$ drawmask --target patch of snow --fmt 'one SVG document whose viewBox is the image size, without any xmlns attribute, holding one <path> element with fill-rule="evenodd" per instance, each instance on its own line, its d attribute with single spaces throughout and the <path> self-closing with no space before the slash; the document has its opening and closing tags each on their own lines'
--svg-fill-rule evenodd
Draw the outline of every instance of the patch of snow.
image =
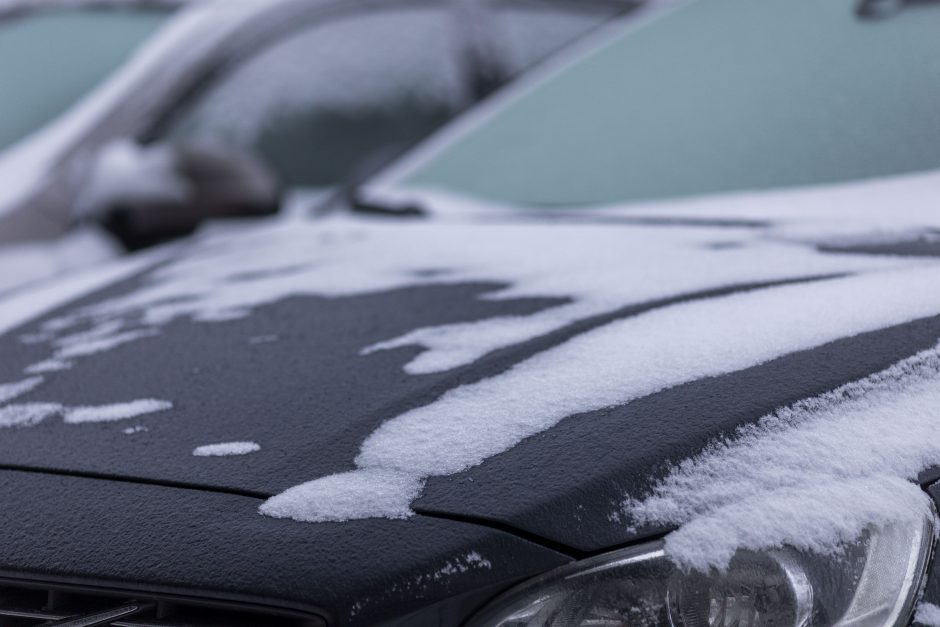
<svg viewBox="0 0 940 627">
<path fill-rule="evenodd" d="M 561 229 L 551 225 L 410 224 L 406 225 L 371 224 L 362 227 L 333 223 L 276 227 L 243 236 L 239 245 L 206 244 L 203 249 L 156 272 L 149 284 L 127 295 L 97 304 L 82 312 L 82 320 L 122 320 L 129 324 L 156 327 L 181 317 L 210 322 L 248 316 L 254 308 L 292 296 L 345 296 L 419 285 L 436 285 L 497 281 L 511 286 L 492 290 L 486 297 L 496 300 L 532 297 L 551 297 L 573 301 L 530 316 L 498 317 L 474 323 L 423 329 L 372 347 L 371 351 L 416 343 L 427 348 L 407 369 L 411 372 L 426 372 L 470 363 L 484 353 L 541 335 L 584 317 L 651 300 L 741 283 L 870 270 L 907 265 L 912 261 L 856 255 L 826 255 L 802 246 L 767 242 L 735 250 L 709 250 L 702 245 L 718 237 L 754 238 L 745 230 L 678 228 L 612 229 L 604 225 L 572 225 Z M 427 275 L 422 269 L 444 266 L 452 271 Z M 551 250 L 553 255 L 531 255 L 531 250 Z"/>
<path fill-rule="evenodd" d="M 924 513 L 928 497 L 911 481 L 923 470 L 940 462 L 940 437 L 937 432 L 936 409 L 940 404 L 940 346 L 913 356 L 877 374 L 774 412 L 753 425 L 740 428 L 733 437 L 715 442 L 701 454 L 679 464 L 643 499 L 627 499 L 624 511 L 636 522 L 681 525 L 666 538 L 666 552 L 682 566 L 698 569 L 724 568 L 737 548 L 765 549 L 786 544 L 819 553 L 831 552 L 857 537 L 867 526 L 882 526 Z"/>
<path fill-rule="evenodd" d="M 447 562 L 444 567 L 434 572 L 430 578 L 436 581 L 453 575 L 465 573 L 472 569 L 492 569 L 491 562 L 483 558 L 479 553 L 472 551 L 463 556 Z"/>
<path fill-rule="evenodd" d="M 173 406 L 171 402 L 153 399 L 142 399 L 128 402 L 97 406 L 72 407 L 64 410 L 64 422 L 71 424 L 76 424 L 96 422 L 107 422 L 128 419 L 151 413 L 168 410 Z"/>
<path fill-rule="evenodd" d="M 766 289 L 671 306 L 604 325 L 524 361 L 499 376 L 451 389 L 436 401 L 386 421 L 365 440 L 355 461 L 358 470 L 311 481 L 272 498 L 280 514 L 307 520 L 345 519 L 351 515 L 388 516 L 387 503 L 404 503 L 428 477 L 458 473 L 512 447 L 524 439 L 548 429 L 566 417 L 621 404 L 685 382 L 751 367 L 791 352 L 818 346 L 833 340 L 935 314 L 940 308 L 940 292 L 923 288 L 940 280 L 940 265 L 925 268 L 877 273 Z M 374 511 L 368 512 L 369 497 L 378 489 L 388 498 Z M 399 472 L 412 478 L 395 484 L 385 483 L 383 473 Z M 346 506 L 348 498 L 360 491 L 364 495 L 354 513 Z M 338 476 L 348 488 L 336 504 Z M 403 489 L 396 499 L 387 497 L 394 485 Z M 398 517 L 410 515 L 407 505 L 394 513 Z M 374 480 L 383 481 L 381 486 L 369 484 Z"/>
<path fill-rule="evenodd" d="M 246 455 L 260 450 L 261 448 L 259 444 L 249 441 L 235 441 L 231 442 L 220 443 L 200 446 L 194 449 L 193 454 L 195 456 L 209 457 Z"/>
<path fill-rule="evenodd" d="M 62 408 L 61 405 L 53 403 L 29 403 L 27 404 L 13 404 L 0 407 L 0 427 L 29 426 L 35 425 L 47 418 L 60 412 Z"/>
<path fill-rule="evenodd" d="M 927 602 L 922 602 L 918 604 L 914 618 L 914 622 L 920 624 L 930 627 L 940 627 L 940 607 L 934 604 Z"/>
<path fill-rule="evenodd" d="M 5 333 L 53 309 L 90 292 L 126 278 L 151 266 L 170 254 L 174 247 L 164 247 L 150 253 L 137 255 L 98 266 L 72 272 L 68 275 L 32 288 L 20 290 L 14 294 L 5 296 L 0 302 L 0 335 Z"/>
<path fill-rule="evenodd" d="M 156 335 L 158 331 L 154 329 L 138 329 L 109 334 L 104 333 L 99 337 L 89 337 L 82 333 L 82 339 L 66 338 L 60 341 L 62 347 L 55 352 L 53 359 L 59 362 L 78 357 L 82 357 L 112 350 L 121 345 L 135 341 L 139 339 Z"/>
<path fill-rule="evenodd" d="M 117 257 L 121 252 L 120 246 L 109 236 L 99 229 L 89 227 L 75 230 L 56 240 L 0 246 L 0 296 L 56 276 L 60 276 L 83 266 L 89 266 Z"/>
<path fill-rule="evenodd" d="M 479 567 L 489 569 L 493 566 L 490 561 L 482 557 L 477 551 L 472 551 L 465 556 L 465 560 L 468 564 Z"/>
<path fill-rule="evenodd" d="M 293 487 L 264 502 L 260 508 L 261 513 L 277 518 L 287 518 L 308 522 L 343 521 L 374 516 L 396 519 L 406 518 L 411 515 L 410 503 L 420 492 L 424 483 L 410 474 L 378 469 L 360 469 L 347 473 L 336 474 Z"/>
<path fill-rule="evenodd" d="M 136 425 L 138 426 L 129 427 L 122 429 L 122 433 L 126 435 L 133 435 L 135 434 L 150 431 L 147 427 L 140 425 Z"/>
<path fill-rule="evenodd" d="M 0 404 L 5 403 L 34 389 L 43 382 L 43 377 L 36 376 L 17 382 L 4 384 L 0 384 Z"/>
<path fill-rule="evenodd" d="M 52 372 L 57 372 L 70 369 L 73 365 L 72 362 L 56 359 L 48 359 L 31 365 L 23 371 L 27 374 L 40 374 Z"/>
</svg>

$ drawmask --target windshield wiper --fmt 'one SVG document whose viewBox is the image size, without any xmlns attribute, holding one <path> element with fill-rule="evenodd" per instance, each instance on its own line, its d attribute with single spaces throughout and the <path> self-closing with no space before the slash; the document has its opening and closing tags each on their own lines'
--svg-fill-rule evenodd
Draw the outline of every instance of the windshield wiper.
<svg viewBox="0 0 940 627">
<path fill-rule="evenodd" d="M 414 201 L 395 202 L 372 198 L 365 199 L 358 188 L 352 188 L 347 191 L 345 203 L 349 210 L 355 213 L 366 215 L 405 218 L 420 218 L 427 217 L 430 212 L 422 205 Z"/>
<path fill-rule="evenodd" d="M 856 7 L 856 15 L 862 19 L 882 19 L 894 16 L 906 8 L 917 5 L 922 5 L 931 4 L 940 5 L 939 0 L 860 0 Z"/>
</svg>

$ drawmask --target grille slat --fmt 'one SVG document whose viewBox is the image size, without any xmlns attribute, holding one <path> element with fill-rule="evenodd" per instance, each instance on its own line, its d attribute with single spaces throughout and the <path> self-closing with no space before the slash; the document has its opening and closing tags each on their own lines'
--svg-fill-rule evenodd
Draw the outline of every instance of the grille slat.
<svg viewBox="0 0 940 627">
<path fill-rule="evenodd" d="M 112 627 L 292 627 L 327 627 L 321 617 L 283 610 L 210 600 L 142 594 L 126 591 L 105 590 L 89 587 L 0 580 L 0 627 L 31 627 L 80 624 L 105 625 Z M 131 615 L 121 611 L 130 606 L 141 606 Z"/>
</svg>

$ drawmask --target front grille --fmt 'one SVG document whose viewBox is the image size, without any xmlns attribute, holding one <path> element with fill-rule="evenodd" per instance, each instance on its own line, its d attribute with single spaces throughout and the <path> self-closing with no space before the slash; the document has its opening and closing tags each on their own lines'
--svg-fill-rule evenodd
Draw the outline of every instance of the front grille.
<svg viewBox="0 0 940 627">
<path fill-rule="evenodd" d="M 42 626 L 82 627 L 89 626 L 136 627 L 325 627 L 326 623 L 318 616 L 283 610 L 230 602 L 163 595 L 140 594 L 114 590 L 68 585 L 54 585 L 12 580 L 0 580 L 0 627 L 26 627 Z"/>
</svg>

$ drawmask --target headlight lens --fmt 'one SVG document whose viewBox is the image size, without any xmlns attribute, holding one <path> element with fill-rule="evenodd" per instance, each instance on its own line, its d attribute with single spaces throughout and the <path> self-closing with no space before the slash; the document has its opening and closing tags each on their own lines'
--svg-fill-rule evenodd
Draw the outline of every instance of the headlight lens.
<svg viewBox="0 0 940 627">
<path fill-rule="evenodd" d="M 577 562 L 520 585 L 494 601 L 469 623 L 471 627 L 830 627 L 900 627 L 908 622 L 923 582 L 934 539 L 934 514 L 929 512 L 919 519 L 865 532 L 862 537 L 834 555 L 818 555 L 787 548 L 762 552 L 739 550 L 725 572 L 682 572 L 666 555 L 661 541 Z"/>
</svg>

